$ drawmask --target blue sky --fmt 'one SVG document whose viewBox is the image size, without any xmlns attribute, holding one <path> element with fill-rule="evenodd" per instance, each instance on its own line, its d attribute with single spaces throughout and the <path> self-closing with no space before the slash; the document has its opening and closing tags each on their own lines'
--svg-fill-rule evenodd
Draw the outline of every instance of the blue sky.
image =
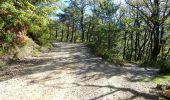
<svg viewBox="0 0 170 100">
<path fill-rule="evenodd" d="M 71 1 L 69 0 L 59 0 L 60 4 L 61 2 L 60 6 L 66 6 L 69 4 L 65 1 Z M 113 0 L 116 2 L 114 3 L 120 4 L 121 1 L 121 4 L 125 4 L 125 1 L 123 0 Z M 57 13 L 61 13 L 62 12 L 59 8 L 59 10 L 57 10 Z M 64 5 L 62 5 L 62 4 L 63 4 Z"/>
<path fill-rule="evenodd" d="M 61 2 L 59 3 L 59 6 L 67 6 L 68 4 L 67 2 L 64 1 L 70 1 L 70 0 L 59 0 L 59 2 Z M 116 4 L 117 3 L 117 4 L 120 4 L 121 1 L 121 4 L 125 4 L 125 1 L 124 0 L 114 0 Z M 62 13 L 61 9 L 59 9 L 56 11 L 56 13 Z M 55 19 L 59 17 L 54 17 L 55 16 L 51 17 L 52 19 Z M 62 3 L 60 4 L 60 3 Z"/>
<path fill-rule="evenodd" d="M 125 4 L 125 1 L 123 0 L 114 0 L 116 4 L 117 3 L 118 3 L 122 2 L 120 3 Z M 61 2 L 67 5 L 68 4 L 64 1 L 70 1 L 68 0 L 60 0 Z"/>
</svg>

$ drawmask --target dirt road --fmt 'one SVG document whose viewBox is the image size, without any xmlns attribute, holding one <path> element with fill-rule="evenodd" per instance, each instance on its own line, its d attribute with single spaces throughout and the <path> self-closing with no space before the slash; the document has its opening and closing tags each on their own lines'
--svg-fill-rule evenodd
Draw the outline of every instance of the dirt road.
<svg viewBox="0 0 170 100">
<path fill-rule="evenodd" d="M 9 66 L 12 70 L 5 71 L 9 76 L 6 78 L 1 77 L 0 86 L 0 100 L 156 100 L 159 98 L 152 93 L 152 88 L 154 88 L 155 84 L 148 82 L 142 82 L 143 78 L 147 77 L 151 77 L 157 72 L 153 69 L 144 70 L 144 68 L 132 67 L 124 67 L 112 65 L 98 57 L 96 57 L 90 53 L 88 48 L 82 44 L 60 43 L 54 43 L 55 47 L 47 53 L 42 53 L 40 57 L 32 57 L 15 64 Z M 11 78 L 10 74 L 13 74 Z"/>
</svg>

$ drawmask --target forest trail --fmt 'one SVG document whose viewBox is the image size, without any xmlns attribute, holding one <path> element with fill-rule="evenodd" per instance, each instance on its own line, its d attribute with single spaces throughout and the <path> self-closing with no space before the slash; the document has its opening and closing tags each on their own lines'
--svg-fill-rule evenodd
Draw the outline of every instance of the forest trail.
<svg viewBox="0 0 170 100">
<path fill-rule="evenodd" d="M 151 77 L 156 74 L 156 70 L 152 69 L 145 70 L 144 68 L 132 67 L 123 67 L 109 64 L 109 63 L 103 60 L 99 57 L 96 57 L 90 53 L 89 49 L 85 45 L 81 44 L 65 43 L 54 43 L 55 48 L 54 48 L 48 52 L 44 53 L 39 57 L 33 57 L 13 64 L 8 66 L 14 70 L 7 71 L 9 79 L 4 78 L 0 82 L 0 100 L 147 100 L 157 100 L 159 97 L 155 96 L 152 89 L 155 87 L 155 84 L 148 82 L 142 82 L 143 78 L 147 77 Z M 10 74 L 13 74 L 14 76 L 10 78 Z"/>
</svg>

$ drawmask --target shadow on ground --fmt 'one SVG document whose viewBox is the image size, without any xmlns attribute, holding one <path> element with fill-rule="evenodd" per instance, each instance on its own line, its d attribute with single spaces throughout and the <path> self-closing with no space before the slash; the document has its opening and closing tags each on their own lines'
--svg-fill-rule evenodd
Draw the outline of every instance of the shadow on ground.
<svg viewBox="0 0 170 100">
<path fill-rule="evenodd" d="M 151 76 L 157 73 L 152 69 L 153 70 L 148 69 L 149 70 L 145 70 L 142 68 L 134 68 L 111 65 L 107 62 L 103 60 L 99 57 L 96 57 L 90 53 L 90 51 L 85 45 L 81 44 L 71 44 L 57 43 L 53 45 L 57 47 L 55 48 L 54 48 L 49 52 L 47 52 L 43 54 L 39 57 L 35 57 L 30 59 L 26 59 L 24 60 L 11 62 L 11 64 L 4 68 L 7 68 L 6 73 L 7 74 L 11 74 L 7 72 L 9 68 L 11 73 L 14 72 L 15 75 L 13 76 L 19 76 L 32 74 L 39 73 L 52 70 L 61 70 L 68 69 L 76 71 L 74 73 L 78 75 L 85 74 L 93 72 L 97 72 L 98 74 L 92 76 L 88 76 L 90 80 L 91 79 L 93 78 L 97 79 L 103 77 L 109 78 L 113 76 L 118 76 L 122 75 L 131 74 L 132 76 L 126 79 L 133 82 L 138 81 L 142 80 L 140 79 L 146 76 Z M 0 72 L 1 74 L 2 72 L 2 71 Z M 73 65 L 71 66 L 68 65 Z"/>
<path fill-rule="evenodd" d="M 45 78 L 39 78 L 35 79 L 29 83 L 36 83 L 40 81 L 43 82 L 51 80 L 53 80 L 55 75 L 56 77 L 63 70 L 70 70 L 70 73 L 79 76 L 81 76 L 81 82 L 85 82 L 89 80 L 97 80 L 101 78 L 106 78 L 108 79 L 114 76 L 123 76 L 125 77 L 127 81 L 132 82 L 140 81 L 144 78 L 147 77 L 151 77 L 155 75 L 156 74 L 156 70 L 152 69 L 145 70 L 144 68 L 133 67 L 128 67 L 118 66 L 112 65 L 98 57 L 96 57 L 90 53 L 90 51 L 85 45 L 81 44 L 58 43 L 54 43 L 55 48 L 52 49 L 48 52 L 44 53 L 39 57 L 35 57 L 19 61 L 13 62 L 2 71 L 0 71 L 0 81 L 4 81 L 10 79 L 14 77 L 19 77 L 27 75 L 33 75 L 31 74 L 41 73 L 49 71 L 55 71 L 48 75 L 47 74 Z M 76 86 L 94 87 L 103 88 L 111 88 L 115 90 L 110 92 L 111 93 L 104 94 L 100 96 L 93 99 L 94 100 L 101 98 L 108 95 L 112 94 L 117 91 L 122 91 L 126 92 L 128 91 L 134 94 L 134 96 L 128 99 L 131 100 L 139 96 L 145 97 L 145 99 L 151 99 L 156 100 L 157 98 L 156 96 L 144 93 L 141 93 L 137 91 L 133 90 L 129 88 L 121 88 L 113 86 L 108 86 L 88 85 L 84 85 L 76 84 Z M 88 75 L 88 74 L 90 73 L 94 73 L 96 74 Z"/>
<path fill-rule="evenodd" d="M 133 93 L 131 94 L 135 95 L 131 97 L 126 99 L 127 100 L 135 100 L 133 99 L 137 100 L 134 98 L 141 97 L 147 100 L 159 100 L 159 98 L 157 96 L 145 93 L 139 92 L 130 88 L 121 88 L 109 85 L 104 86 L 94 85 L 84 85 L 78 84 L 76 83 L 77 86 L 92 87 L 103 88 L 107 88 L 112 89 L 114 90 L 110 92 L 99 96 L 92 99 L 90 100 L 95 100 L 100 99 L 108 95 L 115 94 L 113 93 L 120 91 Z"/>
</svg>

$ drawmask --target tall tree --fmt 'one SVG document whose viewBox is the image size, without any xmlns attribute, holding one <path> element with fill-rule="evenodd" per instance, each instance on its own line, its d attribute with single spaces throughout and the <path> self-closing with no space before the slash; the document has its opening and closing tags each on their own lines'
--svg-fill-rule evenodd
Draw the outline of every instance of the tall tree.
<svg viewBox="0 0 170 100">
<path fill-rule="evenodd" d="M 161 32 L 162 28 L 163 30 L 164 24 L 164 23 L 170 15 L 170 9 L 169 4 L 170 6 L 170 1 L 168 0 L 141 0 L 140 2 L 136 0 L 137 1 L 131 0 L 127 0 L 129 1 L 125 0 L 127 1 L 125 2 L 134 8 L 139 11 L 140 16 L 144 19 L 148 27 L 150 27 L 150 28 L 149 32 L 150 31 L 154 38 L 153 40 L 154 44 L 153 45 L 153 49 L 151 48 L 152 49 L 151 52 L 151 60 L 156 60 L 159 53 L 160 53 L 160 50 L 161 46 L 160 48 L 161 41 L 163 37 L 164 33 L 164 31 Z"/>
</svg>

